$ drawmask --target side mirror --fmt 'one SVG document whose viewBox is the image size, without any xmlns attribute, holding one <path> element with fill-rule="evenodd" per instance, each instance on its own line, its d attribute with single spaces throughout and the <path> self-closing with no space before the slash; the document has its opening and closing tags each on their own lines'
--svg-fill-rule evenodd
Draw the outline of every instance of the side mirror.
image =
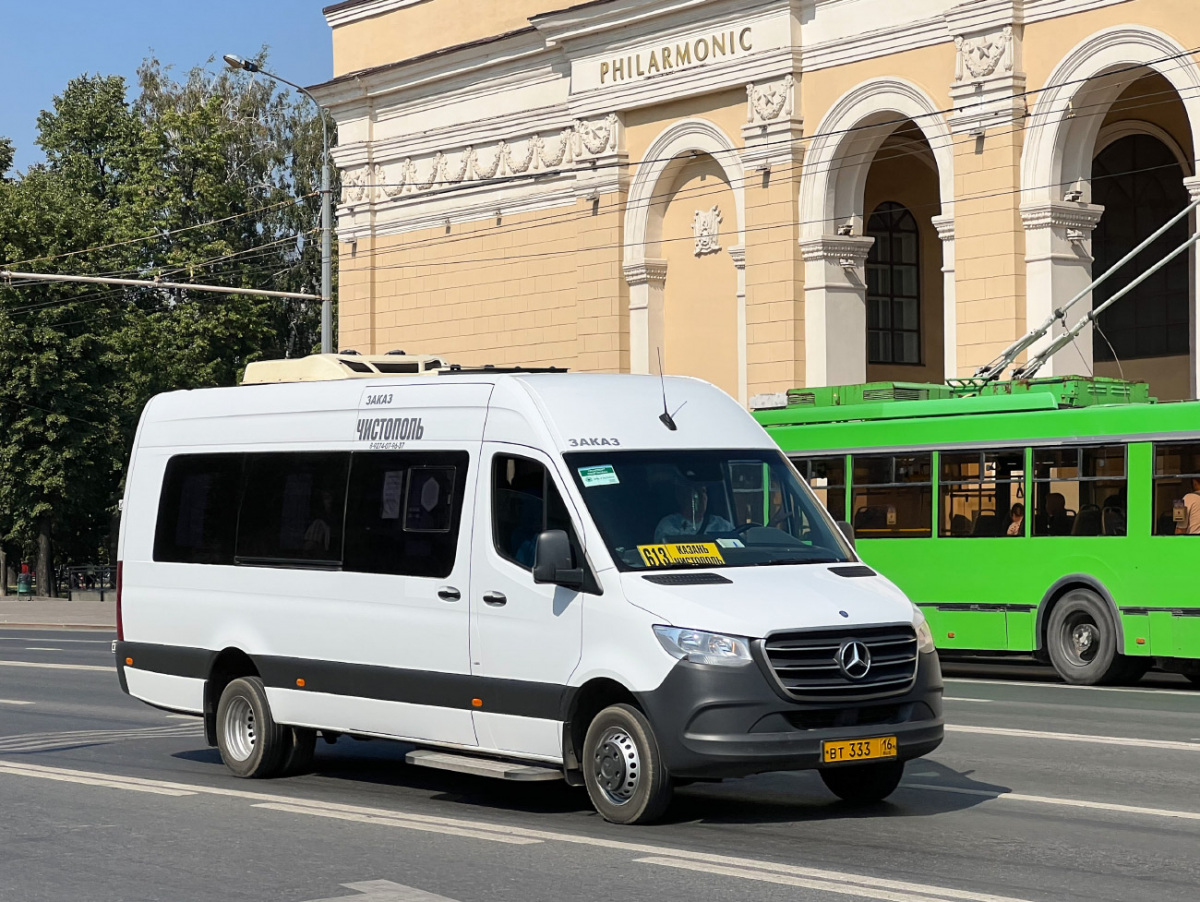
<svg viewBox="0 0 1200 902">
<path fill-rule="evenodd" d="M 856 540 L 854 527 L 849 522 L 843 521 L 838 521 L 837 525 L 852 548 L 856 548 Z"/>
<path fill-rule="evenodd" d="M 538 537 L 535 548 L 534 563 L 532 572 L 535 583 L 554 584 L 573 589 L 581 589 L 584 583 L 584 571 L 575 567 L 569 537 L 565 531 L 556 529 L 542 532 Z"/>
</svg>

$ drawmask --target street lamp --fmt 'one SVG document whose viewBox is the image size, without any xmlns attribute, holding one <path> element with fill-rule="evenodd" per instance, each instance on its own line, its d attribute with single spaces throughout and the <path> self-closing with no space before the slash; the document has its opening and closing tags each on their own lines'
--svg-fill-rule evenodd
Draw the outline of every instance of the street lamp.
<svg viewBox="0 0 1200 902">
<path fill-rule="evenodd" d="M 296 89 L 316 105 L 321 116 L 323 142 L 322 161 L 322 212 L 322 282 L 321 353 L 332 353 L 331 260 L 332 195 L 327 113 L 320 103 L 302 86 L 262 69 L 255 63 L 232 54 L 224 54 L 223 59 L 230 68 L 260 74 Z"/>
</svg>

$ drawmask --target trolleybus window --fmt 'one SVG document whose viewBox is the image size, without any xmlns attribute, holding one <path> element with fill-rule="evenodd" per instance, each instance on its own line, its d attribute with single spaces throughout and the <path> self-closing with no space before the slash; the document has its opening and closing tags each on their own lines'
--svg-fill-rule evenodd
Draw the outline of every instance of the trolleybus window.
<svg viewBox="0 0 1200 902">
<path fill-rule="evenodd" d="M 923 538 L 932 536 L 932 474 L 930 453 L 900 456 L 854 456 L 853 461 L 853 524 L 857 535 L 862 538 Z"/>
<path fill-rule="evenodd" d="M 1013 506 L 1025 502 L 1024 478 L 1025 462 L 1025 449 L 998 451 L 944 452 L 940 455 L 939 535 L 945 537 L 986 537 L 1007 536 L 1010 525 L 1018 522 L 1013 516 Z M 1019 521 L 1019 535 L 1024 535 L 1023 521 Z"/>
<path fill-rule="evenodd" d="M 837 521 L 847 520 L 846 507 L 846 462 L 844 456 L 815 458 L 793 458 L 793 462 L 816 496 Z"/>
<path fill-rule="evenodd" d="M 1154 498 L 1154 530 L 1156 535 L 1200 535 L 1200 443 L 1156 445 L 1153 486 Z"/>
<path fill-rule="evenodd" d="M 160 499 L 154 549 L 154 561 L 233 565 L 238 500 L 242 471 L 242 455 L 182 455 L 171 458 L 167 466 Z"/>
<path fill-rule="evenodd" d="M 1035 514 L 1033 523 L 1035 536 L 1074 536 L 1124 535 L 1126 531 L 1127 509 L 1127 491 L 1125 447 L 1120 445 L 1034 449 L 1033 462 Z"/>
</svg>

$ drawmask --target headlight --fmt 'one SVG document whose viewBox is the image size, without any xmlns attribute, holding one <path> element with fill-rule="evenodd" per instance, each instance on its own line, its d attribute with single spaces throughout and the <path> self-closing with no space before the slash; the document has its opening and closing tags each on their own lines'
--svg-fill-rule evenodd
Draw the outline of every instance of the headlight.
<svg viewBox="0 0 1200 902">
<path fill-rule="evenodd" d="M 913 625 L 916 631 L 919 652 L 924 653 L 935 651 L 935 645 L 932 632 L 922 612 L 914 605 Z"/>
<path fill-rule="evenodd" d="M 694 663 L 727 666 L 736 666 L 748 663 L 751 659 L 748 641 L 743 638 L 687 629 L 657 625 L 653 629 L 660 643 L 667 652 L 676 658 Z"/>
</svg>

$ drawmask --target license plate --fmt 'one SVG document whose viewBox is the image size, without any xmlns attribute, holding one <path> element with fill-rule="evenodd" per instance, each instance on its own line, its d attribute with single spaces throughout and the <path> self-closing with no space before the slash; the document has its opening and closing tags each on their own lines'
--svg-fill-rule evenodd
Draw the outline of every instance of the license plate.
<svg viewBox="0 0 1200 902">
<path fill-rule="evenodd" d="M 856 740 L 842 741 L 827 741 L 823 743 L 823 763 L 828 764 L 846 763 L 874 759 L 888 759 L 897 757 L 897 743 L 894 735 Z"/>
</svg>

